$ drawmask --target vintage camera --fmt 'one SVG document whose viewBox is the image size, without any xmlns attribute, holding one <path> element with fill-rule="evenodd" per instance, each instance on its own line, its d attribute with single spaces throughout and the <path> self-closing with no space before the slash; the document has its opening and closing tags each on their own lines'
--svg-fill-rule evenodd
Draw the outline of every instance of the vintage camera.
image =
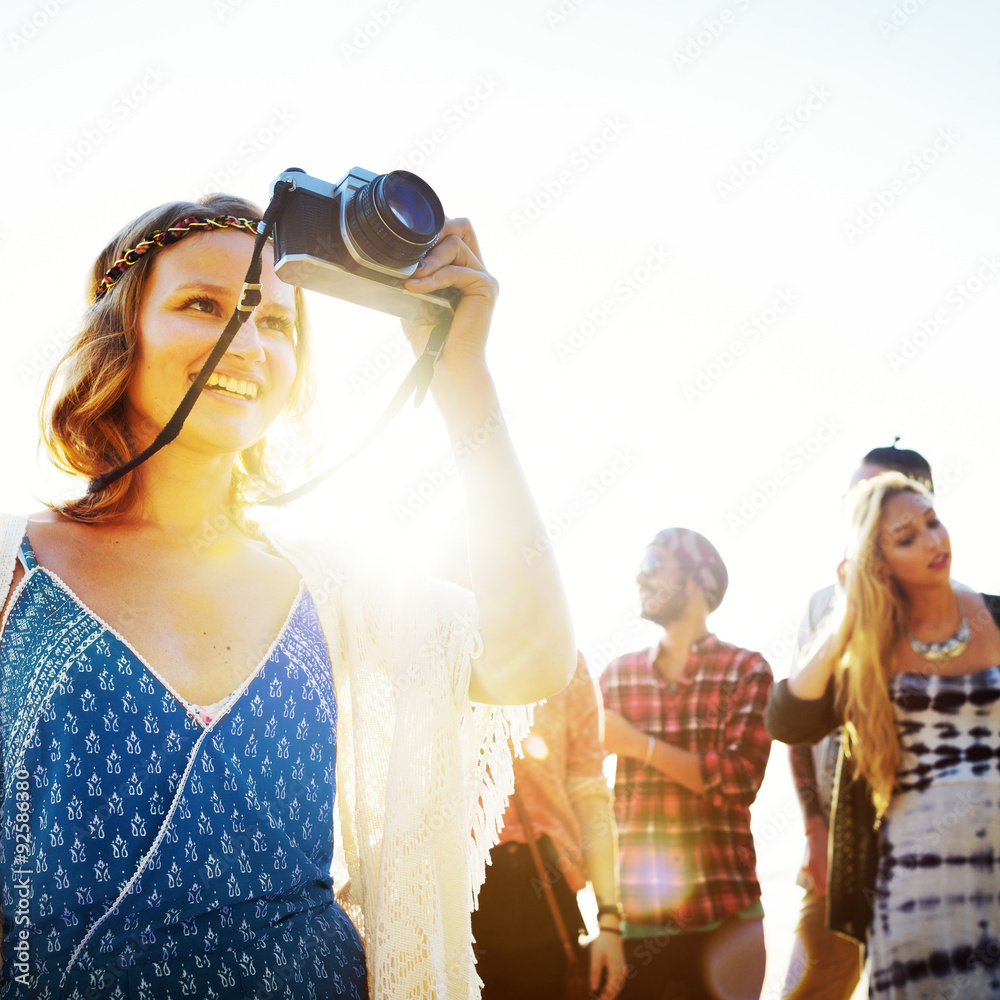
<svg viewBox="0 0 1000 1000">
<path fill-rule="evenodd" d="M 407 291 L 402 285 L 436 241 L 446 218 L 439 199 L 427 183 L 412 173 L 399 170 L 381 175 L 356 167 L 335 184 L 316 179 L 298 168 L 290 168 L 277 176 L 270 189 L 284 180 L 291 185 L 273 231 L 275 272 L 282 281 L 431 326 L 451 317 L 461 295 L 455 288 L 426 294 Z"/>
</svg>

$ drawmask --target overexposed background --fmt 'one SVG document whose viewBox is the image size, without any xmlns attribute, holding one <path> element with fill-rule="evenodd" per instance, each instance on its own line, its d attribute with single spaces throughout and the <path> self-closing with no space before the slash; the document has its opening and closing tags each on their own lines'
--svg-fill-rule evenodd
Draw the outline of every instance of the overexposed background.
<svg viewBox="0 0 1000 1000">
<path fill-rule="evenodd" d="M 787 672 L 790 639 L 809 593 L 830 581 L 841 549 L 840 496 L 861 454 L 898 436 L 931 459 L 954 546 L 956 576 L 981 589 L 996 590 L 994 394 L 1000 263 L 996 44 L 1000 10 L 967 0 L 846 0 L 836 5 L 776 0 L 611 3 L 606 0 L 513 0 L 498 5 L 429 0 L 175 0 L 168 5 L 87 0 L 7 0 L 0 15 L 0 93 L 4 94 L 0 268 L 8 304 L 0 330 L 5 509 L 31 508 L 61 488 L 36 457 L 34 412 L 44 371 L 75 326 L 92 257 L 125 221 L 154 204 L 222 188 L 265 202 L 272 177 L 292 164 L 333 182 L 355 164 L 378 172 L 406 166 L 430 181 L 450 214 L 471 216 L 501 290 L 490 355 L 510 425 L 564 572 L 582 646 L 594 670 L 655 634 L 635 620 L 634 568 L 646 542 L 659 528 L 682 523 L 715 541 L 730 568 L 731 590 L 711 624 L 723 638 L 764 651 L 779 676 Z M 429 406 L 405 412 L 377 445 L 296 509 L 298 526 L 350 531 L 413 561 L 429 560 L 461 504 L 440 419 Z M 394 319 L 313 295 L 313 317 L 322 346 L 321 394 L 330 461 L 358 442 L 405 373 L 408 361 Z M 755 813 L 770 958 L 765 996 L 777 996 L 799 895 L 793 884 L 802 838 L 783 747 L 777 747 Z"/>
</svg>

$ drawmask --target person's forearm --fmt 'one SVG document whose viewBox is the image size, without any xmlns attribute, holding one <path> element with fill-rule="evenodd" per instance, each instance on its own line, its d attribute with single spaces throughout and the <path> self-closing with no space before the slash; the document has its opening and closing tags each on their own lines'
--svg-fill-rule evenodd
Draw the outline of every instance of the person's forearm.
<svg viewBox="0 0 1000 1000">
<path fill-rule="evenodd" d="M 576 651 L 568 605 L 552 551 L 502 418 L 492 380 L 484 366 L 457 385 L 441 386 L 436 399 L 447 424 L 465 494 L 470 568 L 484 646 L 483 655 L 473 663 L 472 699 L 494 703 L 519 704 L 543 699 L 561 689 L 571 677 L 576 661 Z"/>
<path fill-rule="evenodd" d="M 842 723 L 836 711 L 832 678 L 822 698 L 816 699 L 800 699 L 790 692 L 787 680 L 780 681 L 775 685 L 767 708 L 766 719 L 767 729 L 772 738 L 789 744 L 816 743 Z"/>
<path fill-rule="evenodd" d="M 447 219 L 436 244 L 426 254 L 404 287 L 421 294 L 452 287 L 461 293 L 429 387 L 443 417 L 453 446 L 466 500 L 470 568 L 484 646 L 483 654 L 474 661 L 469 695 L 479 701 L 514 704 L 535 701 L 554 693 L 567 683 L 575 667 L 576 651 L 568 608 L 549 543 L 509 439 L 485 359 L 487 338 L 498 293 L 497 281 L 485 270 L 477 236 L 467 218 Z M 404 329 L 418 356 L 426 345 L 430 327 L 404 323 Z"/>
<path fill-rule="evenodd" d="M 703 794 L 705 790 L 700 755 L 694 752 L 682 750 L 661 740 L 656 740 L 652 756 L 648 764 L 672 780 L 699 794 Z"/>
<path fill-rule="evenodd" d="M 834 671 L 834 661 L 831 654 L 837 637 L 831 636 L 814 652 L 799 671 L 787 681 L 788 690 L 799 699 L 810 700 L 817 700 L 823 697 Z"/>
<path fill-rule="evenodd" d="M 701 757 L 696 753 L 683 750 L 639 730 L 618 713 L 605 711 L 605 748 L 608 752 L 636 759 L 655 769 L 670 779 L 699 794 L 704 793 L 704 783 L 701 771 Z"/>
<path fill-rule="evenodd" d="M 789 749 L 789 757 L 793 782 L 804 818 L 817 817 L 822 818 L 817 786 L 817 781 L 812 749 L 807 745 L 791 745 Z"/>
<path fill-rule="evenodd" d="M 617 836 L 610 800 L 605 797 L 593 795 L 573 801 L 573 807 L 580 824 L 584 857 L 587 875 L 599 904 L 614 906 L 619 902 L 617 862 Z M 617 927 L 617 919 L 608 922 Z"/>
</svg>

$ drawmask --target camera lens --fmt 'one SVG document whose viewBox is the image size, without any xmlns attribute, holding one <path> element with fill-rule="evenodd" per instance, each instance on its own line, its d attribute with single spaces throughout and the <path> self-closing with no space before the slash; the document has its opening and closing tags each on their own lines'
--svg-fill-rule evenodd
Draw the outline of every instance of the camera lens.
<svg viewBox="0 0 1000 1000">
<path fill-rule="evenodd" d="M 372 261 L 387 267 L 400 267 L 415 263 L 435 241 L 444 223 L 444 213 L 440 201 L 428 184 L 412 173 L 405 171 L 394 171 L 375 178 L 358 191 L 346 207 L 345 219 L 349 235 L 359 250 Z"/>
</svg>

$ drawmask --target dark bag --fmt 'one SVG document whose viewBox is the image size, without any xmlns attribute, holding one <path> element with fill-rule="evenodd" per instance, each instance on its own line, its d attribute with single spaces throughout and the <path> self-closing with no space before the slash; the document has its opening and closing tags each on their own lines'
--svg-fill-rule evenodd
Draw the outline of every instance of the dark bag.
<svg viewBox="0 0 1000 1000">
<path fill-rule="evenodd" d="M 528 840 L 528 844 L 553 922 L 556 927 L 567 961 L 565 984 L 565 1000 L 588 1000 L 591 996 L 588 979 L 581 967 L 578 948 L 574 948 L 546 872 L 528 813 L 515 791 L 512 798 Z"/>
<path fill-rule="evenodd" d="M 561 873 L 557 851 L 551 839 L 544 834 L 537 842 L 544 875 L 540 877 L 528 844 L 512 843 L 495 846 L 472 921 L 478 972 L 486 984 L 484 996 L 544 996 L 548 999 L 587 1000 L 591 996 L 581 966 L 587 953 L 576 943 L 585 926 L 574 894 Z M 574 953 L 574 961 L 568 968 L 559 932 L 541 887 L 543 883 L 550 886 Z"/>
<path fill-rule="evenodd" d="M 831 825 L 832 848 L 828 876 L 827 921 L 830 929 L 853 938 L 861 944 L 866 946 L 873 915 L 878 867 L 879 841 L 875 828 L 876 812 L 871 800 L 871 791 L 868 783 L 854 774 L 852 759 L 844 757 L 844 748 L 841 744 L 837 767 Z"/>
</svg>

